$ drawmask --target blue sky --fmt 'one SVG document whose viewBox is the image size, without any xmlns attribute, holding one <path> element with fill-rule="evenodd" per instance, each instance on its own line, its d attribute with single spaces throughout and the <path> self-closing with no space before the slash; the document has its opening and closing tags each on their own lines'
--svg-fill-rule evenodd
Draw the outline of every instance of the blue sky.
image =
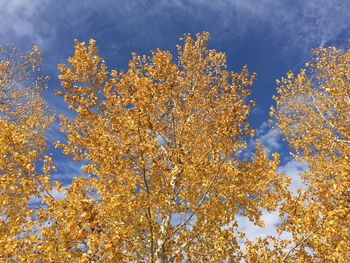
<svg viewBox="0 0 350 263">
<path fill-rule="evenodd" d="M 297 70 L 309 59 L 312 48 L 331 45 L 344 46 L 350 34 L 350 0 L 303 0 L 299 1 L 269 0 L 219 0 L 215 1 L 203 0 L 182 1 L 178 0 L 169 1 L 141 0 L 137 1 L 87 0 L 83 1 L 47 0 L 0 0 L 0 43 L 11 43 L 28 50 L 33 44 L 40 44 L 44 59 L 43 71 L 51 77 L 50 88 L 45 95 L 51 105 L 59 111 L 64 111 L 64 107 L 59 99 L 53 97 L 53 88 L 58 86 L 56 65 L 65 61 L 73 50 L 73 40 L 86 41 L 91 38 L 95 39 L 102 55 L 106 60 L 110 68 L 125 69 L 133 51 L 143 55 L 153 49 L 160 48 L 175 51 L 175 46 L 180 43 L 179 38 L 185 33 L 195 33 L 208 30 L 212 36 L 210 47 L 227 53 L 230 68 L 239 70 L 246 63 L 251 71 L 257 72 L 257 79 L 253 88 L 253 97 L 258 104 L 252 115 L 252 124 L 256 129 L 267 117 L 267 110 L 272 102 L 271 97 L 275 90 L 274 80 L 281 77 L 288 69 Z"/>
<path fill-rule="evenodd" d="M 175 46 L 180 43 L 179 38 L 185 33 L 195 33 L 208 30 L 212 36 L 210 47 L 227 53 L 230 69 L 239 69 L 246 63 L 250 70 L 257 72 L 257 79 L 253 88 L 252 98 L 256 100 L 257 106 L 252 115 L 252 124 L 256 129 L 267 117 L 267 109 L 272 102 L 271 97 L 275 90 L 274 80 L 282 76 L 288 69 L 297 70 L 309 59 L 312 48 L 331 45 L 344 46 L 350 34 L 350 0 L 302 0 L 298 1 L 272 0 L 219 0 L 215 1 L 203 0 L 182 1 L 178 0 L 169 1 L 141 0 L 137 1 L 87 0 L 83 1 L 47 0 L 0 0 L 0 44 L 11 43 L 28 50 L 33 44 L 39 44 L 45 60 L 43 67 L 44 73 L 51 77 L 50 88 L 45 95 L 53 107 L 60 111 L 64 109 L 58 98 L 53 98 L 53 88 L 58 86 L 56 65 L 65 61 L 73 50 L 73 40 L 86 41 L 91 38 L 95 39 L 102 55 L 106 60 L 110 68 L 125 69 L 133 51 L 143 55 L 153 49 L 160 48 L 175 51 Z"/>
<path fill-rule="evenodd" d="M 137 1 L 129 0 L 73 0 L 0 0 L 0 45 L 10 43 L 26 50 L 35 44 L 40 46 L 44 58 L 43 73 L 50 76 L 49 89 L 43 94 L 48 103 L 58 114 L 67 112 L 66 104 L 59 98 L 54 96 L 54 89 L 60 86 L 57 77 L 57 64 L 66 62 L 67 57 L 73 53 L 73 40 L 87 41 L 91 38 L 95 39 L 102 55 L 110 68 L 126 69 L 131 52 L 146 54 L 151 50 L 156 48 L 165 49 L 175 52 L 176 45 L 180 43 L 179 38 L 186 33 L 194 34 L 203 31 L 211 32 L 210 47 L 227 53 L 229 69 L 238 70 L 247 63 L 249 70 L 257 72 L 257 80 L 252 88 L 253 92 L 251 96 L 257 103 L 250 117 L 252 127 L 258 130 L 257 135 L 270 150 L 280 152 L 284 158 L 279 171 L 286 171 L 294 180 L 294 189 L 298 183 L 297 172 L 306 167 L 290 159 L 288 155 L 289 149 L 281 142 L 279 132 L 266 125 L 269 107 L 274 103 L 271 98 L 275 91 L 275 79 L 281 77 L 289 70 L 298 71 L 309 58 L 313 48 L 333 45 L 344 47 L 350 37 L 350 0 L 182 0 L 141 0 Z M 67 182 L 80 173 L 79 166 L 55 151 L 54 158 L 59 169 L 55 177 Z M 59 136 L 56 124 L 49 134 L 52 141 Z M 270 220 L 272 225 L 277 221 L 274 213 Z"/>
</svg>

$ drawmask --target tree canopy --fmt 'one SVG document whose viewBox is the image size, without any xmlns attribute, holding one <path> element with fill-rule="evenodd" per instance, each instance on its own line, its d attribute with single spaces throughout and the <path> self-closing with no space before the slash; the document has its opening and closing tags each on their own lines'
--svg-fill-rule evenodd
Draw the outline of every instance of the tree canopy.
<svg viewBox="0 0 350 263">
<path fill-rule="evenodd" d="M 24 54 L 14 47 L 9 46 L 0 50 L 0 160 L 0 209 L 1 213 L 0 228 L 0 257 L 4 262 L 12 258 L 20 261 L 25 260 L 31 252 L 30 244 L 34 242 L 35 225 L 33 221 L 35 210 L 28 206 L 30 198 L 35 197 L 39 198 L 43 191 L 49 191 L 51 187 L 48 174 L 51 169 L 51 158 L 43 154 L 46 148 L 46 139 L 45 132 L 52 121 L 52 117 L 40 95 L 41 90 L 45 87 L 45 78 L 35 78 L 35 74 L 39 69 L 41 58 L 39 49 L 35 45 L 30 52 Z"/>
<path fill-rule="evenodd" d="M 292 234 L 295 248 L 289 257 L 298 259 L 302 261 L 321 261 L 346 262 L 350 260 L 350 236 L 349 232 L 350 214 L 350 97 L 350 50 L 343 50 L 333 47 L 316 49 L 313 53 L 313 60 L 307 63 L 297 76 L 290 72 L 282 80 L 277 82 L 276 110 L 273 109 L 271 113 L 289 145 L 294 152 L 294 158 L 301 162 L 306 162 L 309 170 L 301 175 L 307 187 L 305 191 L 300 191 L 296 197 L 287 198 L 286 203 L 282 210 L 288 217 L 282 228 Z"/>
<path fill-rule="evenodd" d="M 84 177 L 74 178 L 71 185 L 64 185 L 52 179 L 51 174 L 54 170 L 45 133 L 55 118 L 40 95 L 46 84 L 46 78 L 37 76 L 41 59 L 38 47 L 23 55 L 14 48 L 2 50 L 0 64 L 0 259 L 11 262 L 232 262 L 346 262 L 350 260 L 349 212 L 350 136 L 350 51 L 324 47 L 313 52 L 314 59 L 296 75 L 291 72 L 277 82 L 276 106 L 271 109 L 271 123 L 281 131 L 296 161 L 308 164 L 308 170 L 300 174 L 306 186 L 295 193 L 288 191 L 290 180 L 285 174 L 276 172 L 280 164 L 278 153 L 268 153 L 261 144 L 255 143 L 254 130 L 249 127 L 248 116 L 255 103 L 248 98 L 255 76 L 244 66 L 240 72 L 228 71 L 226 54 L 208 48 L 209 34 L 205 32 L 195 36 L 185 35 L 175 55 L 163 50 L 152 51 L 149 56 L 133 54 L 126 71 L 108 69 L 105 61 L 99 54 L 94 39 L 87 43 L 74 41 L 74 55 L 68 58 L 67 63 L 58 65 L 61 87 L 56 94 L 64 99 L 72 114 L 59 116 L 60 128 L 67 138 L 55 144 L 65 155 L 82 164 Z M 249 241 L 238 225 L 238 216 L 244 216 L 256 226 L 263 226 L 263 211 L 279 211 L 281 224 L 277 227 L 279 235 Z M 29 201 L 36 196 L 43 203 L 38 207 L 31 207 Z M 64 192 L 65 198 L 57 201 L 52 194 L 53 190 Z"/>
</svg>

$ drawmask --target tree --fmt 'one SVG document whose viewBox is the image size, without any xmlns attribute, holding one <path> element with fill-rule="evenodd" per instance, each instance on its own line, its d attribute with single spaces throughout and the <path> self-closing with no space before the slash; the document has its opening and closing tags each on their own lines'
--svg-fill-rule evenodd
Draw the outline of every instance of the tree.
<svg viewBox="0 0 350 263">
<path fill-rule="evenodd" d="M 307 187 L 305 191 L 299 191 L 297 196 L 287 198 L 282 210 L 288 218 L 282 225 L 280 229 L 292 233 L 292 247 L 284 257 L 285 262 L 296 258 L 302 262 L 326 262 L 350 262 L 350 195 L 349 191 L 350 179 L 350 49 L 342 50 L 333 47 L 316 49 L 313 53 L 313 61 L 307 63 L 306 68 L 301 70 L 299 74 L 295 76 L 292 72 L 288 72 L 287 77 L 278 82 L 278 95 L 275 99 L 277 104 L 271 113 L 289 145 L 294 152 L 294 158 L 299 161 L 307 163 L 309 170 L 301 175 Z"/>
<path fill-rule="evenodd" d="M 287 181 L 275 171 L 279 162 L 277 154 L 271 161 L 261 146 L 257 146 L 255 154 L 248 160 L 243 160 L 241 153 L 246 147 L 246 141 L 254 132 L 249 128 L 247 118 L 253 102 L 247 103 L 248 88 L 254 79 L 245 66 L 240 73 L 226 71 L 226 54 L 207 48 L 209 33 L 197 34 L 196 39 L 187 34 L 184 38 L 184 44 L 178 47 L 178 57 L 175 61 L 169 51 L 155 50 L 149 57 L 133 54 L 126 72 L 108 71 L 105 62 L 99 55 L 93 39 L 87 45 L 76 41 L 74 56 L 68 59 L 68 65 L 59 65 L 62 88 L 59 93 L 75 113 L 73 118 L 60 116 L 62 130 L 68 139 L 55 145 L 78 161 L 84 161 L 85 178 L 77 178 L 66 190 L 66 199 L 58 201 L 51 199 L 45 201 L 49 208 L 38 211 L 38 217 L 42 221 L 41 242 L 36 248 L 40 253 L 40 260 L 64 262 L 74 259 L 84 262 L 97 261 L 124 261 L 177 262 L 184 258 L 193 261 L 238 261 L 244 256 L 237 239 L 245 235 L 237 230 L 236 214 L 244 215 L 257 225 L 262 225 L 261 209 L 273 210 L 280 199 L 282 189 L 286 187 Z"/>
<path fill-rule="evenodd" d="M 38 47 L 34 46 L 30 52 L 23 54 L 13 47 L 6 47 L 0 50 L 0 165 L 0 257 L 2 261 L 27 259 L 27 254 L 31 254 L 31 245 L 34 241 L 32 233 L 35 227 L 32 218 L 35 210 L 27 205 L 31 197 L 39 197 L 43 191 L 45 185 L 49 187 L 49 179 L 48 175 L 51 159 L 43 154 L 45 147 L 45 132 L 52 119 L 40 95 L 45 79 L 35 77 L 41 59 Z M 43 172 L 38 173 L 40 165 Z"/>
</svg>

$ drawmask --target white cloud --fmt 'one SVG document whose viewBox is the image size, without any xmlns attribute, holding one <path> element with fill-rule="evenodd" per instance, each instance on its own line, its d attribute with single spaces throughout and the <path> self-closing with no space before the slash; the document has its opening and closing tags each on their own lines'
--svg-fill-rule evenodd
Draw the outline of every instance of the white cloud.
<svg viewBox="0 0 350 263">
<path fill-rule="evenodd" d="M 28 37 L 34 40 L 35 43 L 41 44 L 42 42 L 41 36 L 37 32 L 34 23 L 36 21 L 37 17 L 41 10 L 41 7 L 45 4 L 46 0 L 33 0 L 29 1 L 25 0 L 0 0 L 0 29 L 1 27 L 0 36 L 4 41 L 13 41 L 13 39 L 19 39 L 22 37 Z"/>
<path fill-rule="evenodd" d="M 63 189 L 62 191 L 58 191 L 55 187 L 51 192 L 50 190 L 50 193 L 55 200 L 62 200 L 66 198 L 66 191 Z"/>
<path fill-rule="evenodd" d="M 281 173 L 285 173 L 290 179 L 291 177 L 291 183 L 289 187 L 289 191 L 290 191 L 294 194 L 296 194 L 297 189 L 305 189 L 305 184 L 304 186 L 301 176 L 300 178 L 300 173 L 304 172 L 308 170 L 307 164 L 305 163 L 300 163 L 293 159 L 291 159 L 288 161 L 283 165 L 278 168 L 278 172 Z"/>
<path fill-rule="evenodd" d="M 267 122 L 263 122 L 256 132 L 257 141 L 259 141 L 269 152 L 275 151 L 281 148 L 281 135 L 280 131 L 276 128 L 271 127 Z"/>
<path fill-rule="evenodd" d="M 239 215 L 236 216 L 239 231 L 246 233 L 246 238 L 251 241 L 252 241 L 259 237 L 266 237 L 269 235 L 276 236 L 277 234 L 277 228 L 281 221 L 281 219 L 279 216 L 278 211 L 270 212 L 268 212 L 264 210 L 263 212 L 262 219 L 263 220 L 265 225 L 264 227 L 260 227 L 255 225 L 246 217 Z"/>
<path fill-rule="evenodd" d="M 247 147 L 241 152 L 236 155 L 240 158 L 247 159 L 251 158 L 251 154 L 255 152 L 256 148 L 256 143 L 260 143 L 268 152 L 270 154 L 275 152 L 281 149 L 282 146 L 281 143 L 282 136 L 279 130 L 276 128 L 271 127 L 267 122 L 263 122 L 258 129 L 256 129 L 255 139 L 248 139 L 247 142 Z"/>
<path fill-rule="evenodd" d="M 251 241 L 253 241 L 260 237 L 265 238 L 263 237 L 271 236 L 278 237 L 277 229 L 279 225 L 283 219 L 279 217 L 279 213 L 278 210 L 272 212 L 268 212 L 264 209 L 262 212 L 262 219 L 266 225 L 264 227 L 260 227 L 255 225 L 246 217 L 239 215 L 236 216 L 237 222 L 239 227 L 239 231 L 246 233 L 246 238 Z M 285 173 L 292 181 L 289 190 L 292 194 L 296 194 L 297 189 L 305 189 L 305 185 L 303 185 L 302 180 L 299 174 L 302 172 L 307 171 L 307 164 L 302 164 L 292 159 L 291 159 L 277 169 L 279 173 Z M 290 233 L 285 232 L 279 237 L 282 239 L 290 239 Z M 240 240 L 240 244 L 243 245 L 244 240 Z"/>
<path fill-rule="evenodd" d="M 42 204 L 42 199 L 47 193 L 43 192 L 40 198 L 33 196 L 32 195 L 28 203 L 29 205 L 29 207 L 37 208 L 38 207 Z M 62 200 L 66 198 L 66 192 L 64 188 L 62 191 L 58 191 L 56 188 L 53 188 L 49 193 L 55 200 Z"/>
</svg>

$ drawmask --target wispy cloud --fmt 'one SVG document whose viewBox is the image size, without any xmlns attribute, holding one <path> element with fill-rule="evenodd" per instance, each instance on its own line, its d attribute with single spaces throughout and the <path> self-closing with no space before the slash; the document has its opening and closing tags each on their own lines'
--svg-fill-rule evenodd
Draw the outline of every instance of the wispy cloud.
<svg viewBox="0 0 350 263">
<path fill-rule="evenodd" d="M 132 32 L 136 32 L 137 27 L 142 28 L 138 33 L 146 42 L 150 32 L 157 32 L 161 25 L 146 27 L 147 22 L 155 25 L 155 18 L 165 17 L 175 10 L 182 12 L 184 16 L 190 17 L 195 21 L 209 20 L 213 15 L 217 20 L 215 27 L 226 34 L 240 35 L 248 33 L 252 26 L 271 31 L 270 34 L 284 46 L 296 45 L 307 49 L 311 47 L 322 46 L 337 40 L 345 31 L 350 29 L 349 20 L 350 1 L 338 0 L 329 1 L 325 0 L 314 0 L 306 1 L 298 0 L 289 2 L 276 0 L 219 0 L 215 1 L 205 0 L 187 1 L 183 0 L 137 1 L 73 1 L 69 2 L 60 0 L 55 1 L 45 0 L 34 0 L 30 1 L 22 0 L 0 0 L 0 14 L 1 38 L 10 40 L 14 38 L 29 37 L 40 43 L 56 40 L 55 35 L 63 31 L 71 34 L 77 32 L 89 32 L 98 30 L 102 34 L 106 34 L 112 28 L 120 28 L 116 31 L 128 36 L 128 42 L 132 41 Z M 112 46 L 120 48 L 124 43 L 118 43 Z M 130 33 L 124 32 L 121 28 L 130 29 Z"/>
<path fill-rule="evenodd" d="M 280 131 L 276 128 L 270 126 L 267 122 L 263 122 L 257 130 L 256 133 L 257 141 L 261 143 L 268 151 L 272 152 L 277 150 L 281 148 L 281 135 Z"/>
<path fill-rule="evenodd" d="M 57 172 L 51 175 L 52 179 L 53 180 L 57 180 L 61 182 L 65 185 L 70 184 L 73 179 L 73 178 L 86 176 L 83 173 L 82 168 L 85 164 L 81 162 L 77 162 L 73 161 L 70 157 L 60 156 L 59 158 L 55 158 L 53 161 L 55 165 L 57 168 Z"/>
<path fill-rule="evenodd" d="M 305 49 L 306 52 L 310 48 L 327 45 L 330 42 L 334 43 L 344 32 L 350 30 L 350 26 L 348 22 L 350 18 L 350 1 L 336 0 L 331 1 L 325 0 L 311 0 L 307 1 L 299 0 L 289 2 L 276 0 L 226 0 L 212 1 L 196 0 L 201 4 L 205 3 L 209 5 L 213 8 L 220 9 L 225 15 L 223 19 L 230 20 L 237 20 L 238 16 L 241 23 L 234 25 L 230 22 L 224 23 L 231 27 L 233 31 L 238 27 L 244 27 L 253 22 L 259 22 L 254 25 L 269 28 L 271 32 L 276 38 L 285 37 L 281 43 L 286 46 L 298 46 Z"/>
<path fill-rule="evenodd" d="M 19 39 L 30 39 L 34 42 L 41 45 L 43 41 L 41 37 L 37 32 L 35 25 L 38 20 L 39 16 L 38 16 L 42 11 L 45 4 L 49 1 L 43 0 L 33 0 L 29 1 L 23 0 L 13 0 L 9 1 L 5 0 L 0 0 L 0 29 L 1 27 L 0 36 L 2 41 L 9 42 L 15 42 Z"/>
<path fill-rule="evenodd" d="M 278 211 L 271 212 L 263 211 L 262 219 L 265 225 L 264 227 L 260 227 L 251 222 L 247 217 L 241 216 L 240 215 L 236 216 L 237 223 L 240 231 L 245 233 L 248 240 L 252 241 L 260 237 L 264 238 L 270 235 L 274 236 L 277 235 L 277 228 L 281 221 Z"/>
</svg>

